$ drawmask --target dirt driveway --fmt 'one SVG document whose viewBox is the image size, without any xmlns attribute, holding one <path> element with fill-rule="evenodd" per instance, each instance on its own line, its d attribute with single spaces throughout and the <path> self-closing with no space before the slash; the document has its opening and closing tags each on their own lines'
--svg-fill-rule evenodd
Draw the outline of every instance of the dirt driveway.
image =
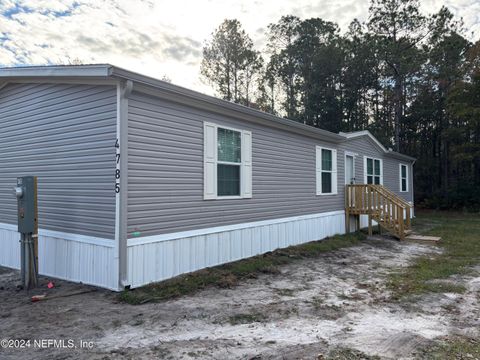
<svg viewBox="0 0 480 360">
<path fill-rule="evenodd" d="M 234 359 L 241 358 L 270 359 L 320 359 L 324 358 L 355 359 L 374 357 L 398 359 L 402 358 L 421 357 L 423 351 L 447 335 L 479 336 L 479 303 L 480 277 L 456 278 L 468 288 L 464 294 L 430 294 L 411 302 L 392 302 L 385 288 L 386 274 L 407 265 L 414 257 L 441 251 L 434 246 L 372 238 L 358 246 L 326 253 L 315 259 L 308 259 L 285 265 L 279 274 L 265 274 L 247 281 L 232 289 L 208 289 L 194 295 L 160 303 L 135 306 L 118 302 L 115 293 L 99 290 L 78 295 L 31 303 L 25 292 L 14 290 L 18 272 L 0 268 L 0 339 L 31 339 L 30 349 L 0 349 L 0 359 L 148 359 L 152 358 L 179 359 Z M 57 287 L 50 294 L 60 295 L 92 288 L 56 280 Z M 65 340 L 67 347 L 61 349 L 52 347 L 36 348 L 32 342 L 41 339 Z M 80 348 L 80 340 L 91 341 L 92 349 Z M 69 348 L 68 340 L 73 341 L 76 348 Z M 41 280 L 45 290 L 46 279 Z"/>
</svg>

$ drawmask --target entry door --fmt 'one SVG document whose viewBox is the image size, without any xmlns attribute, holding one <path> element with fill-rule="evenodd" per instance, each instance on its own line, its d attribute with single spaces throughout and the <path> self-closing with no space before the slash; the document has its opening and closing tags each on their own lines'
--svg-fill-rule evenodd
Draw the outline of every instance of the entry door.
<svg viewBox="0 0 480 360">
<path fill-rule="evenodd" d="M 346 155 L 345 164 L 345 184 L 354 184 L 355 182 L 354 162 L 354 158 L 353 155 Z"/>
</svg>

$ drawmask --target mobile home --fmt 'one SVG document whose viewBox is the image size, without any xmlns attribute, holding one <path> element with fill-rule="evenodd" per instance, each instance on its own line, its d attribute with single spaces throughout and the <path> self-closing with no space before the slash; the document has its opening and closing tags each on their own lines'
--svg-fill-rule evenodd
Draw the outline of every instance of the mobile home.
<svg viewBox="0 0 480 360">
<path fill-rule="evenodd" d="M 345 184 L 375 184 L 384 188 L 406 203 L 413 204 L 413 158 L 387 149 L 367 131 L 336 134 L 219 99 L 109 65 L 84 65 L 80 66 L 49 66 L 0 69 L 0 265 L 18 268 L 20 263 L 16 200 L 12 190 L 18 176 L 33 175 L 38 177 L 39 247 L 39 269 L 41 274 L 118 290 L 128 287 L 136 287 L 203 268 L 237 260 L 285 247 L 343 233 L 350 228 L 350 218 L 346 216 Z"/>
</svg>

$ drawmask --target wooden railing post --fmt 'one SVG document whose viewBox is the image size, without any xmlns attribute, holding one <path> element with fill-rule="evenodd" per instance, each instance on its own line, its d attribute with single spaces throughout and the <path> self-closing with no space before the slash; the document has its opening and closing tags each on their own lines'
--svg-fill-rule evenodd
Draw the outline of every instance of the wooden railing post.
<svg viewBox="0 0 480 360">
<path fill-rule="evenodd" d="M 349 212 L 351 204 L 350 197 L 350 188 L 352 188 L 348 185 L 346 185 L 345 188 L 345 231 L 347 235 L 350 231 L 350 217 Z"/>
<path fill-rule="evenodd" d="M 387 222 L 390 227 L 391 225 L 391 210 L 390 201 L 387 197 L 386 200 L 386 205 L 387 215 L 387 219 L 386 223 Z"/>
<path fill-rule="evenodd" d="M 371 200 L 372 191 L 371 187 L 368 187 L 367 185 L 366 190 L 367 198 L 368 216 L 368 232 L 369 236 L 372 236 L 372 198 Z"/>
<path fill-rule="evenodd" d="M 399 234 L 398 234 L 401 240 L 404 240 L 405 236 L 404 229 L 404 215 L 403 206 L 402 208 L 399 204 L 397 207 L 398 207 L 397 211 L 398 211 L 399 222 L 398 227 Z"/>
<path fill-rule="evenodd" d="M 406 227 L 407 229 L 411 229 L 411 209 L 409 205 L 406 209 Z"/>
<path fill-rule="evenodd" d="M 389 223 L 390 227 L 395 226 L 396 220 L 395 208 L 392 203 L 391 199 L 389 199 L 389 209 L 391 213 L 391 215 Z"/>
</svg>

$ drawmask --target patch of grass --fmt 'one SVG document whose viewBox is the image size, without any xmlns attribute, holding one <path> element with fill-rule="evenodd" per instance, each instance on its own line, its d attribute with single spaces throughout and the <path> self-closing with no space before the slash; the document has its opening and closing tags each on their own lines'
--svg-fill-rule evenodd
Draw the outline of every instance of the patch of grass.
<svg viewBox="0 0 480 360">
<path fill-rule="evenodd" d="M 329 352 L 325 359 L 332 360 L 369 360 L 380 360 L 380 356 L 370 356 L 360 351 L 352 349 L 339 347 L 334 349 Z"/>
<path fill-rule="evenodd" d="M 264 314 L 258 313 L 246 313 L 242 314 L 238 314 L 231 316 L 228 320 L 231 325 L 248 324 L 256 322 L 263 322 L 266 320 L 266 316 Z"/>
<path fill-rule="evenodd" d="M 418 359 L 426 359 L 424 358 L 433 359 L 476 359 L 480 358 L 480 340 L 457 337 L 455 338 L 451 338 L 440 344 L 435 346 L 423 349 L 417 356 Z"/>
<path fill-rule="evenodd" d="M 283 249 L 220 266 L 205 269 L 192 273 L 176 277 L 171 279 L 132 290 L 126 290 L 119 294 L 119 300 L 131 304 L 141 304 L 149 302 L 158 302 L 194 293 L 208 287 L 230 288 L 236 286 L 242 279 L 254 278 L 263 273 L 273 274 L 278 273 L 281 266 L 301 259 L 316 257 L 323 253 L 359 244 L 366 236 L 362 233 L 353 233 L 345 235 L 339 235 L 325 239 Z"/>
<path fill-rule="evenodd" d="M 321 309 L 324 305 L 325 301 L 324 299 L 318 296 L 314 296 L 307 302 L 311 303 L 315 310 L 317 310 Z"/>
<path fill-rule="evenodd" d="M 446 279 L 454 275 L 467 274 L 472 266 L 480 263 L 480 214 L 469 214 L 446 212 L 419 212 L 414 222 L 414 229 L 425 229 L 424 234 L 442 237 L 442 241 L 437 245 L 443 249 L 443 254 L 422 256 L 416 259 L 414 263 L 401 272 L 391 275 L 388 284 L 396 299 L 427 292 L 452 292 L 461 293 L 466 290 L 463 286 L 452 282 L 438 281 L 440 279 Z"/>
<path fill-rule="evenodd" d="M 277 288 L 273 290 L 278 294 L 278 295 L 288 297 L 293 297 L 295 293 L 295 291 L 294 289 L 284 288 Z"/>
</svg>

